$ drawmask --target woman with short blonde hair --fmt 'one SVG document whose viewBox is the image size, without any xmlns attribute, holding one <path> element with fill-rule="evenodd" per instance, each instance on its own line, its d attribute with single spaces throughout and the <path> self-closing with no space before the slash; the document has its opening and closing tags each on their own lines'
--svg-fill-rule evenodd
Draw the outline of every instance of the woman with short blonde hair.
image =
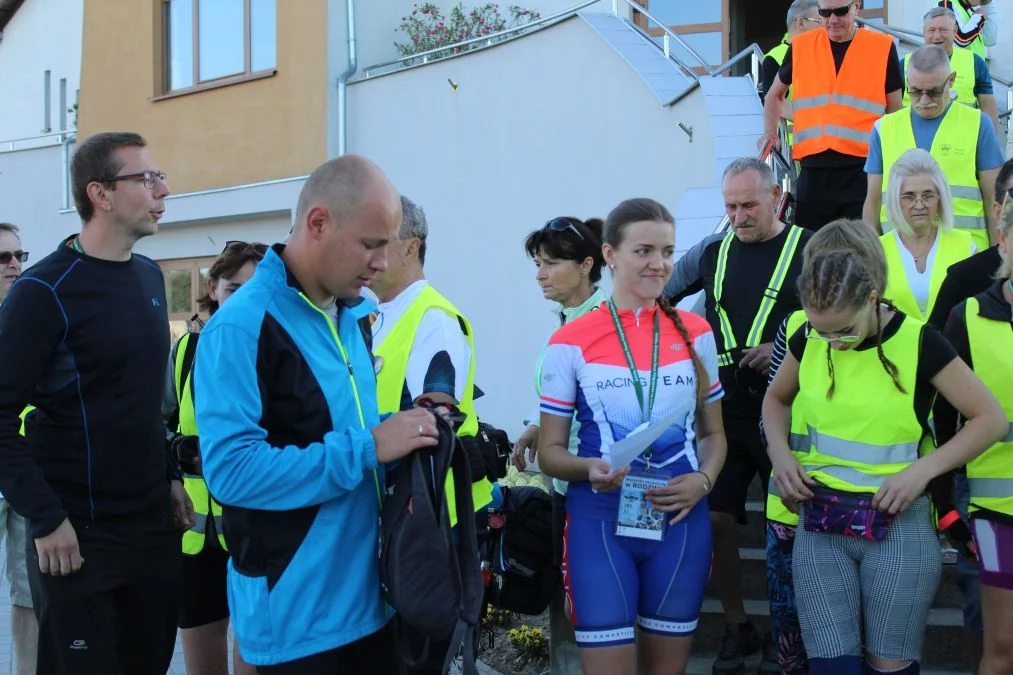
<svg viewBox="0 0 1013 675">
<path fill-rule="evenodd" d="M 907 314 L 924 321 L 930 314 L 940 287 L 949 266 L 975 253 L 974 241 L 967 232 L 954 228 L 954 209 L 950 187 L 936 159 L 927 151 L 916 148 L 904 153 L 892 166 L 885 200 L 888 219 L 881 241 L 887 261 L 888 272 L 886 295 L 897 308 Z"/>
</svg>

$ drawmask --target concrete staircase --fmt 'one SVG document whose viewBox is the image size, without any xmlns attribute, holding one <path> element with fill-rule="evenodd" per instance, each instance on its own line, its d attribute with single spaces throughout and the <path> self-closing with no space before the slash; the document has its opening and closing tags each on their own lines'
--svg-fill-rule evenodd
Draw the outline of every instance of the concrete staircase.
<svg viewBox="0 0 1013 675">
<path fill-rule="evenodd" d="M 963 628 L 962 597 L 956 582 L 954 564 L 944 564 L 943 576 L 930 616 L 925 641 L 925 650 L 922 675 L 971 675 L 976 668 L 972 661 L 975 650 L 973 637 Z M 770 630 L 770 624 L 766 587 L 765 527 L 763 512 L 763 494 L 755 481 L 751 488 L 747 507 L 749 523 L 739 527 L 740 554 L 743 568 L 743 586 L 747 612 L 763 634 Z M 712 583 L 707 587 L 700 624 L 696 634 L 693 647 L 693 657 L 686 675 L 711 675 L 711 663 L 719 650 L 724 626 L 722 609 Z M 748 661 L 745 675 L 754 675 L 758 670 L 759 656 Z"/>
</svg>

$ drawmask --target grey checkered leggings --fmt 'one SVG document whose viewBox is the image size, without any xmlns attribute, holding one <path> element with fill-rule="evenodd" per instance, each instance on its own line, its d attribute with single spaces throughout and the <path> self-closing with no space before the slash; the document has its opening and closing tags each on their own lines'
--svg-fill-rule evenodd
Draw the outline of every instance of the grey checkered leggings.
<svg viewBox="0 0 1013 675">
<path fill-rule="evenodd" d="M 920 660 L 928 617 L 941 575 L 941 558 L 939 541 L 931 520 L 929 499 L 923 496 L 894 520 L 885 541 L 874 542 L 854 537 L 809 532 L 799 525 L 793 551 L 793 572 L 798 612 L 805 647 L 810 658 L 830 658 L 849 655 L 861 655 L 863 635 L 869 653 L 888 660 Z"/>
</svg>

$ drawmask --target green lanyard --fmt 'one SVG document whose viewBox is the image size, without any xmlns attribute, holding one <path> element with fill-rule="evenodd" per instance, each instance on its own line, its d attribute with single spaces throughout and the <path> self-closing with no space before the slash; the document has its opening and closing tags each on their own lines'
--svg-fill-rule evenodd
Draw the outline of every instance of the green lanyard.
<svg viewBox="0 0 1013 675">
<path fill-rule="evenodd" d="M 87 255 L 84 250 L 79 241 L 79 237 L 75 236 L 70 244 L 72 249 L 83 254 Z"/>
<path fill-rule="evenodd" d="M 613 299 L 609 299 L 608 305 L 631 375 L 638 400 L 645 423 L 649 422 L 655 399 L 658 381 L 659 363 L 660 328 L 660 309 L 656 310 L 654 318 L 652 355 L 649 394 L 646 409 L 644 403 L 644 395 L 639 373 L 637 369 Z M 644 454 L 650 457 L 650 448 Z"/>
</svg>

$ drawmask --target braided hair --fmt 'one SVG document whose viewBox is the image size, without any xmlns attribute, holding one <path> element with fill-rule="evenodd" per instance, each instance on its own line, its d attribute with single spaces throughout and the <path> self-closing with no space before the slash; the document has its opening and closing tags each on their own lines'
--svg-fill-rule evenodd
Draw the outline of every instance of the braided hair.
<svg viewBox="0 0 1013 675">
<path fill-rule="evenodd" d="M 799 281 L 799 294 L 806 311 L 822 312 L 834 309 L 859 309 L 874 291 L 882 296 L 883 289 L 877 287 L 876 279 L 885 277 L 881 270 L 870 270 L 860 252 L 852 250 L 833 250 L 819 253 L 806 260 Z M 899 379 L 899 372 L 895 364 L 888 359 L 883 351 L 881 315 L 877 307 L 876 316 L 876 350 L 880 362 L 898 390 L 906 393 Z M 827 364 L 830 383 L 826 396 L 829 401 L 834 396 L 835 384 L 832 350 L 827 346 Z M 888 301 L 884 301 L 890 309 L 894 308 Z"/>
<path fill-rule="evenodd" d="M 689 333 L 683 322 L 678 310 L 671 306 L 666 298 L 662 296 L 657 299 L 660 311 L 672 320 L 679 334 L 688 348 L 693 363 L 696 376 L 697 407 L 703 406 L 710 386 L 708 373 L 694 346 Z"/>
</svg>

